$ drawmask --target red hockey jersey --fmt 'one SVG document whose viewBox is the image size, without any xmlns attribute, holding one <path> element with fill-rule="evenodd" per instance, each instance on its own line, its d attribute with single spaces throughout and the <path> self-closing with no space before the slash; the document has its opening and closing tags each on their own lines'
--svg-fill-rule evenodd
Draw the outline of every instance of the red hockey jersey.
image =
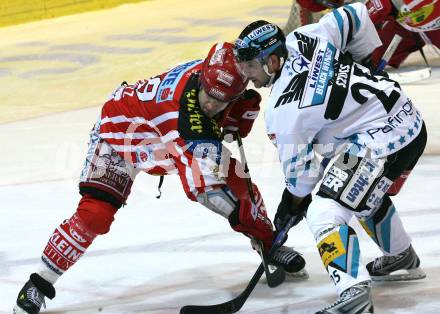
<svg viewBox="0 0 440 314">
<path fill-rule="evenodd" d="M 202 60 L 196 60 L 178 66 L 169 71 L 148 80 L 142 80 L 133 85 L 124 85 L 117 89 L 103 107 L 99 123 L 100 137 L 110 144 L 119 155 L 135 167 L 153 175 L 162 175 L 178 173 L 188 197 L 194 200 L 198 193 L 202 193 L 226 183 L 219 173 L 220 158 L 222 153 L 221 132 L 216 121 L 203 114 L 198 101 L 199 82 L 198 78 L 202 64 Z"/>
</svg>

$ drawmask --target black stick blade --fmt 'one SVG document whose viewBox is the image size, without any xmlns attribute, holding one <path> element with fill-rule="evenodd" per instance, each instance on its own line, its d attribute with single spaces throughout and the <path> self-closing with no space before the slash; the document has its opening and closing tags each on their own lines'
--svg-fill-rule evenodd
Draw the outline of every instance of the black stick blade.
<svg viewBox="0 0 440 314">
<path fill-rule="evenodd" d="M 242 293 L 233 299 L 229 301 L 217 304 L 211 305 L 187 305 L 181 308 L 180 314 L 229 314 L 238 312 L 242 307 L 264 272 L 263 264 L 260 265 L 245 289 Z"/>
</svg>

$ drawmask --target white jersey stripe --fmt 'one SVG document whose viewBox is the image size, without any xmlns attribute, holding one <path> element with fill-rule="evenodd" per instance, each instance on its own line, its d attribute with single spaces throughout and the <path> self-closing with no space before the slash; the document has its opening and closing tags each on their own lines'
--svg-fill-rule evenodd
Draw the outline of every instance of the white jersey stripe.
<svg viewBox="0 0 440 314">
<path fill-rule="evenodd" d="M 123 123 L 128 123 L 126 122 L 133 123 L 142 124 L 146 124 L 148 123 L 146 119 L 142 117 L 135 117 L 127 118 L 127 117 L 123 115 L 119 115 L 121 116 L 109 117 L 107 116 L 101 119 L 101 125 L 110 122 L 114 124 Z"/>
<path fill-rule="evenodd" d="M 125 139 L 123 138 L 132 139 L 140 139 L 153 138 L 157 138 L 157 134 L 153 132 L 137 132 L 133 133 L 117 132 L 109 132 L 107 133 L 100 133 L 100 137 L 104 139 Z"/>
<path fill-rule="evenodd" d="M 121 123 L 128 123 L 147 124 L 155 126 L 172 119 L 177 119 L 179 114 L 178 111 L 171 111 L 173 112 L 168 112 L 154 118 L 150 120 L 149 121 L 142 117 L 131 117 L 129 118 L 123 115 L 113 117 L 109 117 L 107 116 L 101 119 L 101 124 L 104 124 L 110 122 L 114 124 Z"/>
<path fill-rule="evenodd" d="M 166 121 L 173 119 L 177 119 L 179 114 L 178 111 L 174 111 L 172 112 L 168 112 L 161 115 L 149 121 L 152 125 L 156 126 Z"/>
</svg>

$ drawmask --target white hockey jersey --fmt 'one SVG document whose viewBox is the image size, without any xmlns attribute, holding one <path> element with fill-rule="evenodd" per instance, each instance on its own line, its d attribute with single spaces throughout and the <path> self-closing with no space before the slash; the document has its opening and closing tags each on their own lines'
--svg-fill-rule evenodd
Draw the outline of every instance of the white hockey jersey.
<svg viewBox="0 0 440 314">
<path fill-rule="evenodd" d="M 402 91 L 398 83 L 382 76 L 373 76 L 368 69 L 352 60 L 360 61 L 382 44 L 363 4 L 357 3 L 344 6 L 327 14 L 317 23 L 300 27 L 286 37 L 289 56 L 284 65 L 279 78 L 275 81 L 266 106 L 265 116 L 267 132 L 277 148 L 288 188 L 291 193 L 301 197 L 311 192 L 323 173 L 317 166 L 317 153 L 325 157 L 331 158 L 349 144 L 350 151 L 358 156 L 364 156 L 368 152 L 373 158 L 389 156 L 410 143 L 420 132 L 422 121 L 420 114 L 409 99 Z"/>
</svg>

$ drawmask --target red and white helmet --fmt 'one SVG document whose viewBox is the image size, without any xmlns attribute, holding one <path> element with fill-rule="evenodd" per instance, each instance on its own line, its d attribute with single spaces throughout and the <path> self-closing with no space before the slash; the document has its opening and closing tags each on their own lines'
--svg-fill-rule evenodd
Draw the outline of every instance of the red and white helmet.
<svg viewBox="0 0 440 314">
<path fill-rule="evenodd" d="M 231 102 L 243 93 L 248 83 L 248 79 L 242 71 L 237 63 L 233 50 L 234 47 L 232 43 L 222 42 L 212 46 L 203 64 L 201 74 L 200 76 L 202 87 L 210 96 L 224 102 Z"/>
</svg>

